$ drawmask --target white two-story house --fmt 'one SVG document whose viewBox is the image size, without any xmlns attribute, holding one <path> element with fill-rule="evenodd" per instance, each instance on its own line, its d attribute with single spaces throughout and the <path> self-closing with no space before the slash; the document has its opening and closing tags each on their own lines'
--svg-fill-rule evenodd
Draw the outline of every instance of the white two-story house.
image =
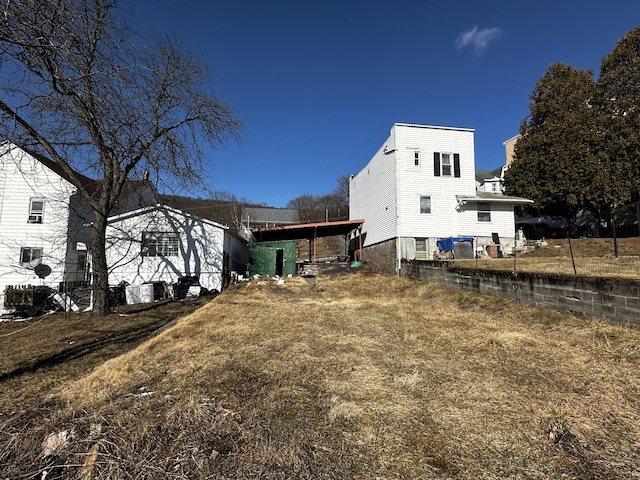
<svg viewBox="0 0 640 480">
<path fill-rule="evenodd" d="M 81 209 L 76 194 L 76 188 L 65 178 L 55 163 L 19 148 L 10 142 L 0 143 L 0 308 L 4 308 L 4 291 L 7 286 L 48 286 L 56 289 L 62 281 L 82 281 L 86 279 L 88 232 L 83 228 L 84 219 L 79 217 L 87 211 Z"/>
<path fill-rule="evenodd" d="M 439 239 L 451 237 L 474 238 L 474 250 L 500 241 L 502 251 L 508 251 L 514 244 L 515 227 L 513 209 L 515 205 L 532 202 L 526 199 L 476 191 L 473 129 L 395 123 L 391 129 L 389 136 L 366 166 L 350 179 L 350 218 L 364 218 L 362 237 L 366 258 L 375 260 L 390 270 L 400 271 L 402 259 L 432 259 Z"/>
</svg>

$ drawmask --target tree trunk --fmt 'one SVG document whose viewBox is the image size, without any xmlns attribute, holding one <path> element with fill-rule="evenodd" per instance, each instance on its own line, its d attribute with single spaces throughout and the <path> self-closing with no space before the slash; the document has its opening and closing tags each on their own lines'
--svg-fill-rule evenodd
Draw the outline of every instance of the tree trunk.
<svg viewBox="0 0 640 480">
<path fill-rule="evenodd" d="M 92 315 L 97 316 L 107 315 L 109 313 L 108 304 L 108 268 L 106 256 L 106 230 L 107 222 L 106 216 L 95 212 L 95 218 L 93 224 L 91 236 L 91 249 L 93 261 L 93 306 Z"/>
<path fill-rule="evenodd" d="M 576 213 L 571 212 L 567 217 L 568 223 L 568 231 L 569 235 L 573 238 L 577 238 L 577 213 Z"/>
</svg>

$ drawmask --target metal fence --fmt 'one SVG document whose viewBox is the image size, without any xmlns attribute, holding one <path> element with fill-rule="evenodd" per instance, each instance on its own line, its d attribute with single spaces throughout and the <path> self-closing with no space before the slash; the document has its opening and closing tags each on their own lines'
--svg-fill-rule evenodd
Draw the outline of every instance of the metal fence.
<svg viewBox="0 0 640 480">
<path fill-rule="evenodd" d="M 475 251 L 480 253 L 471 259 L 454 258 L 455 265 L 460 267 L 503 271 L 537 273 L 591 277 L 622 278 L 640 280 L 640 236 L 620 238 L 584 238 L 574 239 L 568 238 L 531 241 L 519 245 L 516 241 L 507 246 L 498 246 Z M 498 249 L 499 255 L 493 255 L 494 248 Z M 489 250 L 492 255 L 486 255 Z"/>
</svg>

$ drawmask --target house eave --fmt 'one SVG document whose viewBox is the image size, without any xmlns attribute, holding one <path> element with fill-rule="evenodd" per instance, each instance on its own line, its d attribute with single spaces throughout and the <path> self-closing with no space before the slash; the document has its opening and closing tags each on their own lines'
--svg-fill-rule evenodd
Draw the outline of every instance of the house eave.
<svg viewBox="0 0 640 480">
<path fill-rule="evenodd" d="M 503 203 L 517 205 L 533 204 L 534 201 L 527 198 L 487 193 L 478 192 L 478 195 L 471 196 L 457 195 L 456 197 L 458 204 L 477 203 Z"/>
<path fill-rule="evenodd" d="M 109 224 L 155 211 L 162 210 L 197 220 L 228 231 L 228 226 L 220 224 L 211 220 L 199 217 L 182 210 L 171 207 L 161 204 L 157 204 L 147 207 L 143 207 L 139 209 L 114 216 L 108 218 L 107 223 Z"/>
<path fill-rule="evenodd" d="M 462 127 L 439 126 L 433 125 L 428 125 L 405 123 L 401 123 L 397 122 L 393 124 L 395 126 L 408 127 L 429 129 L 438 130 L 462 131 L 465 132 L 475 132 L 475 129 Z"/>
</svg>

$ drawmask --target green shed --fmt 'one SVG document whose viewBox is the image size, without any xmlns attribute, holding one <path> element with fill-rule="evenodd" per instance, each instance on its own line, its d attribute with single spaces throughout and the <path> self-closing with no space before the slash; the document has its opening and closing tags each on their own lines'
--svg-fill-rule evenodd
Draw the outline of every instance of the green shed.
<svg viewBox="0 0 640 480">
<path fill-rule="evenodd" d="M 276 275 L 281 276 L 296 275 L 297 241 L 277 241 L 271 242 L 249 243 L 249 275 L 267 275 L 271 277 Z"/>
</svg>

